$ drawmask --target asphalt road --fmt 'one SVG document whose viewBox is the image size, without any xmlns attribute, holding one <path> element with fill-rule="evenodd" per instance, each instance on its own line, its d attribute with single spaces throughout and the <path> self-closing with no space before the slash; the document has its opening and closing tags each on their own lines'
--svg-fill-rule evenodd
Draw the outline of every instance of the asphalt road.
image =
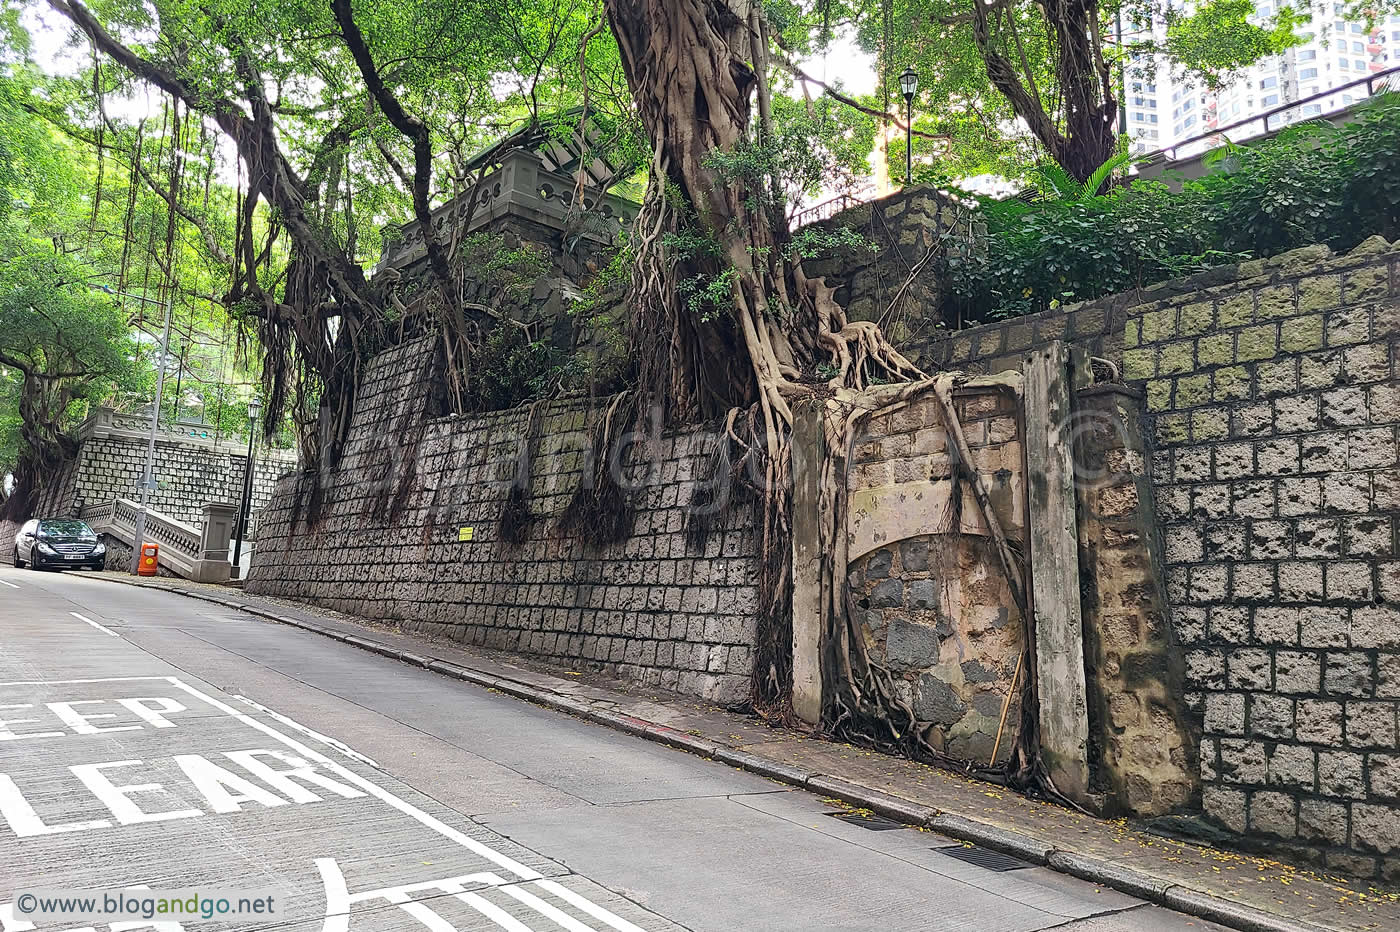
<svg viewBox="0 0 1400 932">
<path fill-rule="evenodd" d="M 624 932 L 682 930 L 913 930 L 1161 932 L 1220 928 L 1037 867 L 996 872 L 952 856 L 954 841 L 914 829 L 875 830 L 832 817 L 833 804 L 770 781 L 300 631 L 174 595 L 130 588 L 71 573 L 43 573 L 0 567 L 0 932 L 57 929 L 276 929 L 351 932 L 507 930 Z M 135 925 L 25 921 L 11 898 L 30 888 L 114 891 L 133 887 L 241 891 L 275 896 L 278 917 Z"/>
</svg>

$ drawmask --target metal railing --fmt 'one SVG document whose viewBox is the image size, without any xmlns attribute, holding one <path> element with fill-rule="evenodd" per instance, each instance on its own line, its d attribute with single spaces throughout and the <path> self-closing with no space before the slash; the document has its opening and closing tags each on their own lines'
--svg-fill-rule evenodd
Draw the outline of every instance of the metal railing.
<svg viewBox="0 0 1400 932">
<path fill-rule="evenodd" d="M 1367 98 L 1382 93 L 1400 90 L 1400 66 L 1302 98 L 1283 103 L 1264 112 L 1177 142 L 1144 155 L 1142 160 L 1151 163 L 1177 160 L 1179 151 L 1203 142 L 1208 144 L 1200 151 L 1205 151 L 1225 141 L 1236 142 L 1266 135 L 1296 120 L 1283 121 L 1279 127 L 1270 127 L 1271 120 L 1315 102 L 1365 86 Z M 1258 132 L 1246 134 L 1233 140 L 1227 134 L 1244 127 L 1248 127 L 1255 124 L 1263 124 Z M 1324 119 L 1355 105 L 1358 101 L 1337 110 L 1309 116 L 1310 120 L 1316 118 Z M 1199 155 L 1199 152 L 1190 152 L 1189 156 Z"/>
<path fill-rule="evenodd" d="M 868 196 L 863 196 L 859 193 L 845 193 L 796 212 L 789 219 L 790 228 L 794 230 L 806 225 L 828 219 L 841 212 L 866 203 L 874 198 L 873 193 Z"/>
</svg>

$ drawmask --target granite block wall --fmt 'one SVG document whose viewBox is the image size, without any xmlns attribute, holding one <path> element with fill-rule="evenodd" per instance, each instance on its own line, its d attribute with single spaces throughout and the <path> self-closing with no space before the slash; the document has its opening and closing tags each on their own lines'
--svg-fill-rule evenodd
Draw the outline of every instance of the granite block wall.
<svg viewBox="0 0 1400 932">
<path fill-rule="evenodd" d="M 930 256 L 978 248 L 970 206 L 953 193 L 921 184 L 843 211 L 802 228 L 800 235 L 829 235 L 845 227 L 876 248 L 839 248 L 803 262 L 808 277 L 824 277 L 851 320 L 879 321 L 894 342 L 901 347 L 926 344 L 940 325 L 941 284 Z"/>
<path fill-rule="evenodd" d="M 242 497 L 246 455 L 174 441 L 157 440 L 154 472 L 160 486 L 151 494 L 150 507 L 185 523 L 200 526 L 203 506 L 207 502 L 239 503 Z M 73 498 L 88 505 L 117 497 L 139 500 L 147 446 L 145 440 L 120 436 L 86 438 L 81 444 Z M 283 451 L 255 454 L 256 468 L 254 475 L 250 527 L 255 537 L 257 516 L 271 496 L 277 478 L 290 469 L 295 458 Z"/>
<path fill-rule="evenodd" d="M 320 521 L 307 521 L 307 476 L 286 477 L 267 507 L 248 591 L 295 598 L 487 648 L 503 649 L 578 669 L 598 670 L 721 702 L 742 701 L 749 693 L 757 589 L 750 509 L 737 505 L 698 547 L 687 542 L 685 517 L 703 475 L 713 435 L 704 429 L 639 437 L 617 456 L 627 480 L 635 486 L 633 535 L 612 546 L 558 530 L 558 521 L 586 473 L 591 449 L 587 428 L 597 410 L 572 402 L 547 403 L 537 411 L 532 433 L 529 407 L 477 417 L 427 417 L 434 353 L 431 344 L 411 343 L 376 358 L 363 382 L 350 443 L 338 470 L 326 476 Z M 527 472 L 529 520 L 516 544 L 502 531 L 511 484 Z"/>
<path fill-rule="evenodd" d="M 1043 338 L 1065 338 L 1081 355 L 1101 355 L 1120 365 L 1122 381 L 1139 392 L 1149 483 L 1132 488 L 1152 498 L 1169 621 L 1169 657 L 1185 665 L 1181 699 L 1200 738 L 1196 753 L 1206 816 L 1289 856 L 1362 876 L 1400 877 L 1400 561 L 1397 557 L 1400 516 L 1400 372 L 1396 371 L 1400 323 L 1400 250 L 1376 236 L 1344 256 L 1311 247 L 1040 315 L 955 333 L 927 350 L 950 366 L 992 370 L 1014 366 L 1018 349 Z M 1153 623 L 1150 601 L 1143 606 L 1133 630 Z"/>
<path fill-rule="evenodd" d="M 1372 240 L 1348 256 L 1276 265 L 1231 286 L 1140 306 L 1126 322 L 1125 376 L 1145 386 L 1156 447 L 1154 469 L 1174 627 L 1186 655 L 1192 700 L 1203 718 L 1201 758 L 1205 811 L 1237 831 L 1276 837 L 1299 852 L 1350 872 L 1400 877 L 1400 571 L 1395 534 L 1400 505 L 1400 463 L 1397 459 L 1400 397 L 1395 361 L 1400 322 L 1397 251 Z"/>
</svg>

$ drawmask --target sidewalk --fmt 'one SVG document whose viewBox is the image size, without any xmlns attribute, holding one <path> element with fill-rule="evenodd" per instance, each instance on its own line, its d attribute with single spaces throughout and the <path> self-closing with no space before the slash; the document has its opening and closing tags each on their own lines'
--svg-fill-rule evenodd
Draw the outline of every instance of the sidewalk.
<svg viewBox="0 0 1400 932">
<path fill-rule="evenodd" d="M 249 595 L 235 589 L 166 578 L 145 579 L 105 572 L 97 578 L 188 595 L 328 636 L 349 644 L 747 770 L 897 820 L 1020 857 L 1151 902 L 1249 932 L 1296 930 L 1400 930 L 1400 894 L 1264 859 L 1148 835 L 1122 820 L 1105 821 L 1049 804 L 1032 801 L 1001 787 L 960 777 L 926 765 L 765 725 L 759 720 L 658 691 L 585 674 L 547 672 L 522 665 L 517 658 L 396 631 L 389 627 L 284 600 Z"/>
</svg>

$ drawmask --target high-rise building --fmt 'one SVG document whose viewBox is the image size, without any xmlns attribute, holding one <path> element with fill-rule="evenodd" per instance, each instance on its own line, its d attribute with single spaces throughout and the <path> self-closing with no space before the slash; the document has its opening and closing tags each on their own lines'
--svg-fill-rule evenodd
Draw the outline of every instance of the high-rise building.
<svg viewBox="0 0 1400 932">
<path fill-rule="evenodd" d="M 1257 61 L 1215 90 L 1175 76 L 1163 56 L 1140 56 L 1128 64 L 1125 79 L 1125 126 L 1135 152 L 1144 153 L 1178 145 L 1220 129 L 1224 132 L 1182 147 L 1174 155 L 1179 158 L 1216 146 L 1224 137 L 1236 142 L 1265 133 L 1264 116 L 1268 117 L 1268 130 L 1340 110 L 1370 95 L 1364 80 L 1400 65 L 1400 15 L 1389 16 L 1368 27 L 1364 21 L 1347 18 L 1347 3 L 1336 0 L 1315 0 L 1310 6 L 1311 22 L 1298 28 L 1305 41 L 1281 54 Z M 1159 41 L 1165 38 L 1165 24 L 1141 21 L 1122 30 L 1129 43 L 1150 34 Z M 1263 26 L 1273 20 L 1278 0 L 1256 0 L 1255 21 Z M 1400 90 L 1400 81 L 1392 81 L 1389 89 Z"/>
</svg>

